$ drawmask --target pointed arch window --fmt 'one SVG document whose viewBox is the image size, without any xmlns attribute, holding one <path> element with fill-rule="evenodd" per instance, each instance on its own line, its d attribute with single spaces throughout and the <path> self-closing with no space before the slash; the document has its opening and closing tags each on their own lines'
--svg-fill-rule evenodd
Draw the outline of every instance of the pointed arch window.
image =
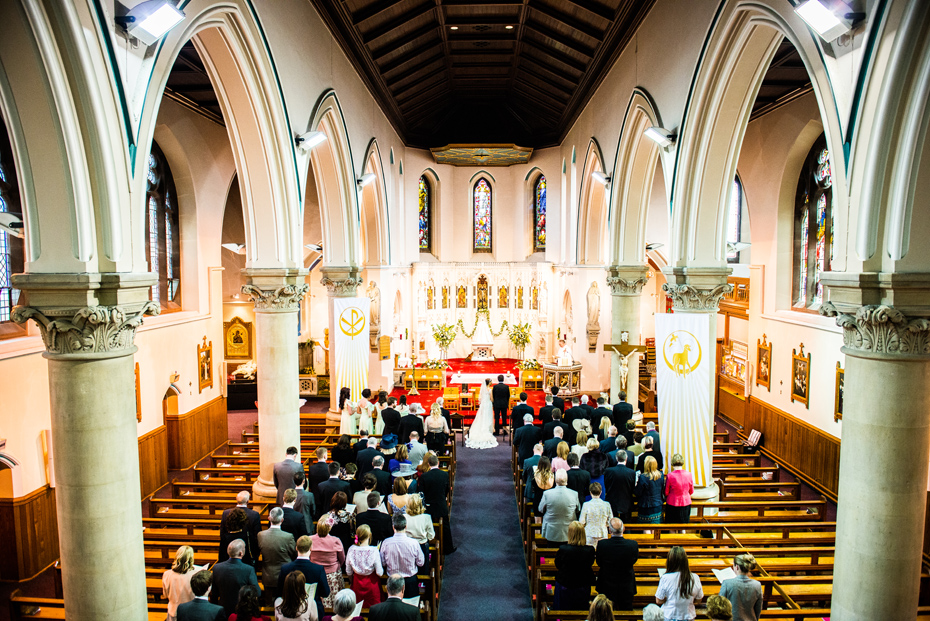
<svg viewBox="0 0 930 621">
<path fill-rule="evenodd" d="M 159 303 L 163 310 L 177 310 L 181 309 L 180 290 L 180 250 L 179 221 L 175 189 L 170 169 L 159 147 L 153 142 L 147 165 L 147 190 L 145 219 L 146 227 L 146 253 L 150 272 L 158 275 L 158 283 L 151 287 L 150 299 Z"/>
<path fill-rule="evenodd" d="M 822 273 L 831 270 L 833 251 L 832 168 L 823 133 L 814 144 L 803 165 L 798 185 L 794 223 L 794 254 L 793 305 L 797 308 L 818 309 L 823 301 Z"/>
<path fill-rule="evenodd" d="M 474 214 L 473 223 L 474 228 L 473 241 L 473 252 L 492 252 L 492 193 L 491 186 L 483 176 L 473 185 L 473 196 Z"/>
<path fill-rule="evenodd" d="M 728 212 L 727 229 L 727 261 L 730 263 L 739 263 L 739 251 L 734 245 L 741 243 L 741 232 L 742 222 L 741 218 L 744 198 L 742 186 L 738 177 L 734 179 L 729 208 Z"/>
<path fill-rule="evenodd" d="M 431 190 L 429 182 L 424 174 L 419 179 L 418 189 L 419 211 L 419 250 L 422 252 L 431 252 L 431 236 L 432 232 L 431 203 Z"/>
<path fill-rule="evenodd" d="M 20 326 L 11 322 L 10 316 L 12 309 L 19 301 L 20 291 L 13 287 L 12 278 L 13 274 L 24 272 L 24 244 L 22 238 L 0 230 L 0 325 L 0 338 L 25 335 L 25 330 Z M 12 148 L 8 138 L 4 122 L 0 118 L 0 212 L 9 212 L 21 216 L 22 212 L 15 166 L 13 160 Z"/>
<path fill-rule="evenodd" d="M 547 185 L 546 178 L 542 175 L 540 175 L 534 187 L 533 221 L 534 223 L 534 251 L 544 251 L 546 246 L 546 215 L 547 193 Z"/>
</svg>

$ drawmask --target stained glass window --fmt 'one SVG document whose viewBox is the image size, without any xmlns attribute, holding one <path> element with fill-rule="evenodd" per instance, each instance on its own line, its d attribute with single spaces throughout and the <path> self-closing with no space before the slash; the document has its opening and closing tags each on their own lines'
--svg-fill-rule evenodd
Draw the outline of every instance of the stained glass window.
<svg viewBox="0 0 930 621">
<path fill-rule="evenodd" d="M 540 176 L 535 185 L 534 196 L 534 251 L 540 251 L 545 250 L 546 242 L 546 177 Z"/>
<path fill-rule="evenodd" d="M 13 306 L 11 298 L 12 287 L 11 276 L 12 276 L 11 261 L 10 235 L 4 231 L 0 230 L 0 322 L 10 320 L 10 314 Z M 8 212 L 8 204 L 2 192 L 0 192 L 0 212 Z M 0 181 L 6 182 L 6 176 L 1 165 L 0 168 Z"/>
<path fill-rule="evenodd" d="M 425 176 L 420 176 L 419 181 L 419 247 L 420 251 L 427 252 L 431 252 L 431 197 L 430 186 Z"/>
<path fill-rule="evenodd" d="M 473 247 L 475 252 L 492 252 L 492 194 L 490 185 L 485 178 L 480 178 L 473 187 L 474 213 L 474 226 Z"/>
<path fill-rule="evenodd" d="M 23 271 L 23 263 L 24 255 L 22 238 L 10 234 L 0 229 L 0 322 L 10 322 L 10 316 L 12 309 L 18 302 L 20 292 L 12 285 L 12 275 Z M 15 171 L 11 166 L 8 170 L 0 163 L 0 212 L 9 212 L 20 213 L 18 193 L 15 176 Z M 22 333 L 19 329 L 11 332 L 2 329 L 0 336 L 18 336 Z M 1 154 L 5 156 L 10 154 L 4 149 Z M 5 130 L 0 122 L 0 133 Z M 1 146 L 8 147 L 10 143 L 5 143 Z M 5 141 L 5 134 L 0 139 Z"/>
<path fill-rule="evenodd" d="M 727 261 L 733 263 L 739 263 L 739 251 L 728 247 L 732 244 L 738 244 L 741 240 L 741 218 L 743 198 L 742 186 L 739 180 L 734 179 L 727 221 L 727 240 L 728 246 Z"/>
<path fill-rule="evenodd" d="M 829 151 L 826 147 L 825 139 L 822 134 L 808 154 L 799 179 L 795 216 L 795 267 L 793 303 L 795 307 L 816 309 L 824 302 L 822 276 L 824 272 L 830 271 L 834 252 L 833 243 L 832 172 Z"/>
<path fill-rule="evenodd" d="M 158 282 L 151 288 L 150 299 L 159 303 L 162 308 L 168 310 L 176 310 L 180 308 L 180 254 L 179 219 L 172 176 L 166 161 L 158 146 L 154 142 L 147 161 L 146 237 L 146 255 L 148 259 L 149 271 L 158 276 Z"/>
</svg>

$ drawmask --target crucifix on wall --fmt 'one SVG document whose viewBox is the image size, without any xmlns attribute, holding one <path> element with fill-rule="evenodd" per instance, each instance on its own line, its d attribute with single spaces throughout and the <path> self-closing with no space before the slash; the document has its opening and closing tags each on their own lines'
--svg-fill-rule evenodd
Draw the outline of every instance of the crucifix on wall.
<svg viewBox="0 0 930 621">
<path fill-rule="evenodd" d="M 627 392 L 627 384 L 629 372 L 629 360 L 634 354 L 646 352 L 646 345 L 631 345 L 629 342 L 629 332 L 624 330 L 621 334 L 621 342 L 618 344 L 604 344 L 604 351 L 611 351 L 618 354 L 620 363 L 619 367 L 620 383 L 620 389 Z"/>
</svg>

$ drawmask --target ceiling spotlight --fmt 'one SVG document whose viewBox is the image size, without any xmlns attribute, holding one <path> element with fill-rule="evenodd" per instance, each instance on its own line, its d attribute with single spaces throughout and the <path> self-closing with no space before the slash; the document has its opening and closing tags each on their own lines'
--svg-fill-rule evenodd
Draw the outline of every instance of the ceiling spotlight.
<svg viewBox="0 0 930 621">
<path fill-rule="evenodd" d="M 223 248 L 232 252 L 235 254 L 243 254 L 246 247 L 245 244 L 233 243 L 224 243 L 220 245 L 223 247 Z"/>
<path fill-rule="evenodd" d="M 316 131 L 312 131 L 296 136 L 295 139 L 295 145 L 300 151 L 305 153 L 310 151 L 314 147 L 326 141 L 327 137 L 324 132 Z"/>
<path fill-rule="evenodd" d="M 322 252 L 322 246 L 317 244 L 305 244 L 304 246 L 305 248 L 315 252 Z"/>
<path fill-rule="evenodd" d="M 506 25 L 508 26 L 505 26 L 505 29 L 509 30 L 513 30 L 514 26 L 510 25 Z"/>
<path fill-rule="evenodd" d="M 667 148 L 675 143 L 676 135 L 672 131 L 659 127 L 654 126 L 647 129 L 644 133 L 647 137 L 651 139 L 663 148 Z"/>
<path fill-rule="evenodd" d="M 795 12 L 825 41 L 830 42 L 851 30 L 855 23 L 864 19 L 865 14 L 852 12 L 846 4 L 839 0 L 807 0 L 794 7 Z"/>
<path fill-rule="evenodd" d="M 117 10 L 123 9 L 126 14 L 115 17 L 114 21 L 123 28 L 126 33 L 140 40 L 146 45 L 151 45 L 155 43 L 185 18 L 185 14 L 175 6 L 175 4 L 167 0 L 146 0 L 129 9 L 117 2 Z"/>
<path fill-rule="evenodd" d="M 22 220 L 18 215 L 8 212 L 0 212 L 0 230 L 19 238 L 24 238 L 24 225 Z"/>
<path fill-rule="evenodd" d="M 656 242 L 654 243 L 650 243 L 646 244 L 645 249 L 648 252 L 664 246 L 664 243 L 660 243 Z"/>
<path fill-rule="evenodd" d="M 456 31 L 460 28 L 457 26 L 450 26 L 450 30 Z"/>
<path fill-rule="evenodd" d="M 360 189 L 368 185 L 376 179 L 376 175 L 373 173 L 367 173 L 361 177 L 357 179 L 357 184 Z"/>
<path fill-rule="evenodd" d="M 609 184 L 611 180 L 610 176 L 605 175 L 600 171 L 592 171 L 592 178 L 599 183 L 605 186 Z"/>
</svg>

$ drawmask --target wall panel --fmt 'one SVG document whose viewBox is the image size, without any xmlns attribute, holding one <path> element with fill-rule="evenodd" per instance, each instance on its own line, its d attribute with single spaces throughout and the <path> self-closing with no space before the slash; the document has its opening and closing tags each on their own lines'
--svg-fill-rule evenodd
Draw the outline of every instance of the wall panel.
<svg viewBox="0 0 930 621">
<path fill-rule="evenodd" d="M 724 378 L 721 376 L 718 391 L 718 413 L 726 417 L 739 425 L 745 426 L 745 419 L 746 401 L 744 397 L 732 389 L 724 386 Z"/>
<path fill-rule="evenodd" d="M 744 425 L 748 429 L 759 429 L 763 434 L 763 446 L 778 461 L 799 471 L 835 496 L 838 490 L 840 440 L 818 429 L 795 417 L 754 398 L 750 397 Z"/>
<path fill-rule="evenodd" d="M 11 499 L 0 499 L 0 580 L 29 580 L 54 562 L 59 556 L 59 544 L 55 494 L 55 490 L 46 485 L 25 496 Z"/>
<path fill-rule="evenodd" d="M 220 397 L 186 413 L 176 415 L 170 414 L 166 415 L 168 468 L 174 470 L 189 468 L 198 460 L 227 440 L 226 398 Z"/>
<path fill-rule="evenodd" d="M 168 441 L 167 427 L 163 425 L 138 438 L 139 446 L 139 460 L 141 493 L 143 498 L 150 495 L 160 487 L 168 482 L 168 453 L 167 449 Z"/>
</svg>

